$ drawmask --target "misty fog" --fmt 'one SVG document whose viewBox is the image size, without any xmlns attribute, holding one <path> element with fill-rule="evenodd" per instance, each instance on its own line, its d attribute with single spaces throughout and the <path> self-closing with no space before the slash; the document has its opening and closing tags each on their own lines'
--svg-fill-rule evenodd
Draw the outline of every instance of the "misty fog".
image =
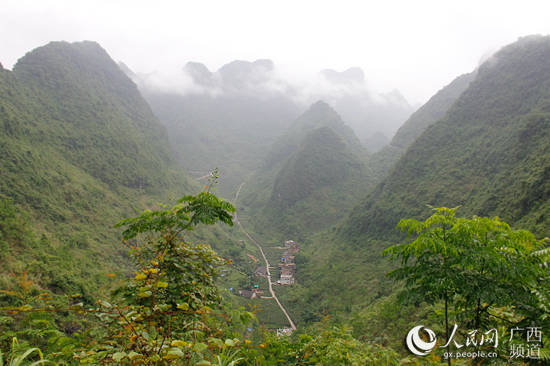
<svg viewBox="0 0 550 366">
<path fill-rule="evenodd" d="M 250 103 L 284 103 L 298 111 L 303 111 L 310 105 L 319 100 L 323 100 L 330 104 L 355 131 L 358 136 L 372 152 L 378 150 L 389 141 L 398 128 L 410 115 L 415 110 L 397 89 L 387 92 L 376 91 L 369 87 L 367 79 L 360 67 L 354 67 L 341 71 L 326 69 L 297 78 L 293 78 L 277 68 L 272 60 L 262 59 L 251 62 L 238 60 L 227 63 L 214 72 L 199 62 L 187 62 L 181 69 L 170 72 L 165 70 L 148 73 L 134 73 L 126 65 L 121 64 L 123 69 L 138 85 L 144 94 L 173 94 L 181 97 L 210 99 L 213 103 L 226 99 L 249 100 Z M 278 124 L 284 124 L 290 122 L 281 120 Z"/>
</svg>

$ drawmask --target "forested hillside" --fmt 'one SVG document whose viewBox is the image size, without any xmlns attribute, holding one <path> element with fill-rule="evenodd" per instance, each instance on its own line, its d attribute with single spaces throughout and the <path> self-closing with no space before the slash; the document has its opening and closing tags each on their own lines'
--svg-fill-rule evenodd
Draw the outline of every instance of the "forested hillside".
<svg viewBox="0 0 550 366">
<path fill-rule="evenodd" d="M 366 136 L 377 149 L 387 141 L 380 129 L 390 132 L 411 108 L 398 91 L 385 96 L 393 103 L 373 105 L 361 70 L 323 71 L 325 80 L 347 91 L 331 100 L 361 125 L 362 140 L 329 102 L 317 101 L 298 117 L 297 91 L 286 84 L 276 84 L 271 60 L 235 61 L 211 73 L 203 64 L 189 63 L 184 71 L 192 80 L 194 91 L 170 91 L 118 64 L 96 42 L 53 42 L 27 53 L 11 70 L 0 68 L 0 366 L 44 362 L 41 348 L 49 360 L 62 365 L 353 365 L 440 364 L 443 350 L 436 350 L 424 358 L 412 357 L 403 346 L 403 338 L 413 324 L 429 324 L 450 343 L 449 324 L 462 321 L 463 329 L 549 327 L 548 237 L 550 228 L 550 36 L 529 36 L 501 49 L 472 73 L 459 76 L 411 116 L 384 149 L 372 154 L 364 145 Z M 513 357 L 503 353 L 514 342 L 502 339 L 496 364 L 509 364 Z M 542 363 L 550 358 L 547 345 L 541 343 Z M 192 179 L 181 167 L 189 168 L 204 184 Z M 358 116 L 367 109 L 374 114 Z"/>
<path fill-rule="evenodd" d="M 399 217 L 418 217 L 429 212 L 427 205 L 462 206 L 464 214 L 497 215 L 508 221 L 535 231 L 540 235 L 548 236 L 548 217 L 550 185 L 548 179 L 550 168 L 549 161 L 550 100 L 548 96 L 550 81 L 550 66 L 547 61 L 550 51 L 550 37 L 526 37 L 501 50 L 479 68 L 475 79 L 457 101 L 442 120 L 428 128 L 412 145 L 390 174 L 353 213 L 341 231 L 350 237 L 364 235 L 375 236 L 392 231 Z"/>
<path fill-rule="evenodd" d="M 409 148 L 387 176 L 352 211 L 341 223 L 336 231 L 312 237 L 307 250 L 302 254 L 306 259 L 297 279 L 304 285 L 288 297 L 295 311 L 305 317 L 324 311 L 353 314 L 358 329 L 374 331 L 370 324 L 375 323 L 376 314 L 392 309 L 386 320 L 393 328 L 379 324 L 378 332 L 386 332 L 386 339 L 394 339 L 398 333 L 392 333 L 400 319 L 405 319 L 419 310 L 413 310 L 407 316 L 391 296 L 394 290 L 384 274 L 392 267 L 382 256 L 382 249 L 405 239 L 395 228 L 400 219 L 411 217 L 422 219 L 429 215 L 432 206 L 460 207 L 457 212 L 461 215 L 499 216 L 517 228 L 531 229 L 539 238 L 548 236 L 550 150 L 550 100 L 547 95 L 550 88 L 550 37 L 533 36 L 521 39 L 515 43 L 502 49 L 480 67 L 474 79 L 441 120 L 428 127 Z M 404 335 L 406 325 L 399 331 Z"/>
<path fill-rule="evenodd" d="M 7 274 L 20 275 L 25 271 L 44 287 L 56 292 L 73 291 L 86 295 L 105 285 L 109 279 L 104 273 L 118 272 L 126 266 L 127 252 L 120 243 L 118 230 L 111 228 L 118 220 L 147 206 L 155 205 L 159 199 L 197 189 L 183 173 L 174 171 L 166 133 L 133 83 L 96 42 L 71 43 L 53 42 L 28 53 L 11 70 L 0 70 L 0 168 L 2 175 L 0 182 L 0 198 L 3 202 L 2 227 L 9 222 L 26 227 L 30 233 L 14 241 L 17 231 L 2 230 L 3 260 L 12 257 L 2 268 L 3 285 L 12 280 Z"/>
<path fill-rule="evenodd" d="M 254 217 L 254 225 L 259 233 L 268 233 L 281 239 L 290 237 L 303 239 L 312 233 L 336 223 L 353 205 L 356 197 L 367 193 L 371 181 L 368 170 L 364 163 L 367 154 L 353 132 L 327 103 L 320 101 L 310 107 L 271 147 L 262 168 L 248 180 L 242 194 L 242 201 L 246 207 L 246 213 Z"/>
<path fill-rule="evenodd" d="M 410 145 L 430 126 L 444 117 L 452 106 L 460 96 L 467 88 L 476 75 L 476 70 L 472 73 L 461 75 L 439 91 L 414 113 L 410 117 L 397 131 L 390 143 L 374 154 L 370 155 L 369 164 L 373 171 L 374 176 L 379 180 L 385 177 L 388 172 L 405 152 Z"/>
</svg>

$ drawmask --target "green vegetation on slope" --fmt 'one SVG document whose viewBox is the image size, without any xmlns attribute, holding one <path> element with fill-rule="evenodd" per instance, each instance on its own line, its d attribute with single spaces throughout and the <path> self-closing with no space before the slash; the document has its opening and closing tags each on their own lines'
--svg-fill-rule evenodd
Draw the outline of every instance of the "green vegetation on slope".
<svg viewBox="0 0 550 366">
<path fill-rule="evenodd" d="M 344 236 L 358 238 L 366 235 L 372 238 L 392 231 L 400 217 L 417 217 L 425 215 L 429 210 L 428 205 L 462 206 L 465 214 L 496 215 L 520 227 L 531 229 L 538 235 L 549 235 L 550 185 L 549 175 L 550 169 L 550 66 L 546 60 L 550 55 L 550 37 L 529 37 L 504 48 L 480 67 L 476 78 L 458 100 L 444 119 L 428 128 L 414 143 L 388 176 L 353 213 L 341 229 Z"/>
<path fill-rule="evenodd" d="M 402 335 L 398 332 L 411 328 L 424 313 L 412 315 L 391 299 L 369 313 L 355 313 L 351 327 L 343 326 L 328 313 L 316 324 L 302 328 L 289 337 L 275 337 L 273 333 L 253 331 L 254 315 L 242 309 L 235 309 L 223 299 L 215 282 L 219 267 L 224 262 L 208 245 L 191 243 L 185 238 L 196 225 L 211 225 L 217 221 L 232 225 L 233 205 L 205 191 L 194 196 L 185 196 L 174 206 L 157 210 L 147 210 L 136 217 L 121 221 L 118 226 L 124 226 L 123 238 L 132 242 L 131 251 L 135 273 L 119 283 L 119 288 L 107 300 L 99 299 L 92 304 L 81 303 L 79 295 L 68 294 L 64 304 L 56 304 L 24 277 L 11 291 L 1 291 L 2 297 L 9 305 L 0 307 L 0 354 L 10 360 L 35 353 L 52 364 L 71 365 L 113 364 L 120 365 L 321 365 L 380 365 L 417 364 L 442 365 L 438 349 L 425 359 L 401 355 L 391 349 Z M 544 278 L 546 267 L 537 265 L 548 261 L 548 250 L 541 250 L 532 233 L 513 231 L 503 222 L 486 218 L 456 219 L 453 210 L 443 208 L 425 222 L 407 219 L 400 226 L 419 232 L 417 240 L 392 247 L 389 252 L 404 258 L 403 266 L 394 273 L 399 277 L 411 277 L 408 290 L 409 300 L 444 296 L 445 291 L 452 291 L 452 302 L 457 304 L 472 297 L 489 302 L 466 302 L 465 315 L 479 329 L 489 319 L 501 331 L 516 325 L 547 322 L 547 295 L 541 289 L 540 294 L 528 287 L 548 286 L 548 278 Z M 19 240 L 28 235 L 24 226 L 9 220 L 2 214 L 2 239 Z M 499 358 L 491 359 L 491 364 L 514 364 L 515 360 L 505 354 L 512 342 L 504 338 L 499 344 Z M 55 317 L 60 312 L 71 315 L 73 320 L 61 328 Z M 524 318 L 518 320 L 514 309 L 500 310 L 511 303 Z M 424 306 L 420 310 L 441 313 L 437 306 Z M 418 261 L 407 261 L 411 254 L 419 256 Z M 540 351 L 542 359 L 548 360 L 547 350 Z M 435 281 L 434 275 L 444 277 L 446 281 Z M 521 302 L 515 302 L 517 291 L 521 293 Z M 451 213 L 442 218 L 436 216 L 442 213 Z M 497 342 L 493 339 L 488 342 L 490 347 Z M 458 335 L 462 338 L 468 336 L 461 331 Z M 447 230 L 449 236 L 439 235 Z M 441 334 L 441 325 L 435 330 Z M 476 245 L 470 244 L 477 237 Z"/>
<path fill-rule="evenodd" d="M 388 174 L 390 170 L 413 142 L 430 126 L 444 117 L 452 106 L 460 96 L 467 88 L 476 75 L 477 70 L 471 73 L 462 75 L 453 80 L 451 83 L 440 90 L 415 112 L 411 116 L 398 130 L 392 140 L 391 143 L 378 152 L 370 156 L 369 163 L 373 170 L 375 176 L 378 181 L 382 180 Z"/>
<path fill-rule="evenodd" d="M 0 70 L 0 172 L 0 197 L 5 207 L 16 206 L 40 238 L 39 242 L 30 240 L 25 251 L 9 239 L 3 247 L 3 255 L 13 257 L 1 270 L 4 275 L 11 272 L 17 276 L 26 271 L 45 288 L 57 293 L 70 290 L 87 296 L 107 283 L 110 279 L 104 274 L 127 269 L 127 251 L 119 245 L 119 235 L 111 226 L 124 216 L 156 203 L 158 199 L 196 188 L 185 175 L 172 170 L 166 134 L 131 80 L 124 75 L 101 47 L 93 42 L 72 43 L 54 42 L 28 53 L 15 66 L 13 71 Z"/>
<path fill-rule="evenodd" d="M 121 72 L 118 66 L 98 44 L 91 42 L 73 43 L 54 42 L 31 51 L 18 61 L 12 73 L 16 86 L 21 88 L 18 98 L 10 98 L 13 105 L 34 115 L 30 122 L 24 119 L 17 121 L 20 129 L 30 128 L 24 136 L 32 143 L 39 142 L 53 146 L 64 155 L 65 160 L 77 166 L 90 175 L 109 185 L 120 185 L 132 188 L 167 187 L 169 178 L 164 174 L 169 162 L 171 151 L 166 141 L 166 133 L 154 116 L 132 81 Z"/>
<path fill-rule="evenodd" d="M 475 78 L 477 71 L 462 75 L 456 78 L 449 84 L 439 91 L 414 113 L 411 116 L 396 133 L 392 140 L 391 145 L 400 148 L 404 150 L 410 146 L 427 128 L 441 119 L 449 112 L 449 110 L 470 84 Z"/>
<path fill-rule="evenodd" d="M 430 210 L 427 204 L 461 206 L 460 215 L 499 215 L 516 227 L 533 230 L 537 236 L 549 235 L 550 147 L 550 38 L 531 36 L 503 49 L 480 68 L 475 78 L 441 120 L 426 128 L 384 180 L 366 197 L 336 229 L 318 231 L 338 221 L 375 182 L 362 162 L 363 153 L 356 139 L 326 104 L 318 103 L 277 143 L 249 193 L 244 193 L 246 219 L 254 218 L 257 233 L 270 238 L 272 243 L 293 234 L 302 240 L 297 260 L 297 285 L 280 290 L 285 304 L 299 321 L 320 322 L 292 341 L 268 339 L 256 348 L 240 348 L 250 362 L 312 364 L 378 364 L 398 362 L 395 353 L 372 345 L 372 341 L 400 350 L 399 338 L 419 319 L 429 318 L 429 310 L 441 311 L 439 303 L 424 305 L 420 299 L 409 307 L 400 307 L 394 293 L 401 288 L 384 277 L 390 267 L 381 257 L 381 250 L 401 238 L 393 229 L 402 217 L 424 218 Z M 153 206 L 155 199 L 181 189 L 197 189 L 184 176 L 172 171 L 165 135 L 133 86 L 112 68 L 112 62 L 97 45 L 88 42 L 81 44 L 54 43 L 29 54 L 11 71 L 0 70 L 0 112 L 3 179 L 0 183 L 0 257 L 7 263 L 2 269 L 2 287 L 15 289 L 18 285 L 35 282 L 60 297 L 76 293 L 83 297 L 83 305 L 91 305 L 99 288 L 108 288 L 107 279 L 128 271 L 127 251 L 118 244 L 118 234 L 110 227 L 120 216 L 144 206 Z M 213 358 L 215 352 L 228 349 L 213 340 L 189 350 L 177 342 L 169 350 L 144 334 L 132 335 L 130 327 L 111 329 L 113 337 L 124 337 L 120 343 L 109 340 L 111 347 L 129 347 L 112 355 L 114 348 L 100 349 L 111 363 L 134 357 L 137 338 L 140 352 L 149 347 L 178 365 L 199 360 L 178 360 L 183 354 Z M 69 335 L 76 330 L 73 322 L 59 323 L 60 318 L 33 318 L 32 314 L 16 332 L 49 347 L 56 356 L 76 363 L 72 348 L 61 355 L 45 336 L 57 332 Z M 136 268 L 149 270 L 129 281 L 137 310 L 142 311 L 152 293 L 172 287 L 154 271 L 163 258 L 159 251 L 157 261 L 138 261 Z M 244 253 L 225 234 L 215 230 L 197 234 L 210 239 L 244 263 Z M 162 226 L 165 217 L 146 211 L 141 217 L 155 223 L 127 221 L 138 231 Z M 187 312 L 188 308 L 173 297 L 164 309 L 149 307 L 163 321 L 171 321 L 164 311 L 172 306 Z M 200 282 L 189 280 L 184 295 L 200 304 Z M 39 302 L 50 296 L 34 286 L 27 295 Z M 233 332 L 219 324 L 208 329 L 216 337 Z M 207 266 L 196 264 L 183 275 L 201 275 Z M 167 216 L 190 213 L 179 206 L 163 212 Z M 495 288 L 480 286 L 489 300 L 495 298 Z M 1 325 L 11 327 L 20 319 L 3 319 Z M 468 266 L 475 264 L 477 252 L 470 250 Z M 151 245 L 171 243 L 171 237 L 162 237 Z M 202 321 L 209 308 L 191 316 Z M 101 304 L 104 313 L 113 315 L 110 304 Z M 207 290 L 217 297 L 210 275 Z M 142 318 L 131 320 L 148 332 Z M 509 289 L 504 306 L 514 305 Z M 0 299 L 4 304 L 13 293 L 3 292 Z M 17 312 L 27 311 L 24 297 Z M 352 330 L 340 327 L 344 321 L 352 324 Z M 185 283 L 175 270 L 170 276 Z M 534 293 L 526 291 L 521 298 L 533 297 Z M 483 286 L 487 277 L 475 277 Z M 80 352 L 76 358 L 94 356 Z M 151 364 L 160 361 L 151 353 Z M 3 337 L 2 350 L 9 350 Z M 35 333 L 35 324 L 45 327 Z M 532 305 L 528 300 L 517 305 Z M 208 216 L 211 211 L 197 211 Z M 20 277 L 6 276 L 12 272 Z"/>
<path fill-rule="evenodd" d="M 197 192 L 200 188 L 176 166 L 165 130 L 153 114 L 134 83 L 126 76 L 99 45 L 93 42 L 70 43 L 54 42 L 29 53 L 19 60 L 13 71 L 0 70 L 0 172 L 0 203 L 5 209 L 5 220 L 19 222 L 35 234 L 18 241 L 11 237 L 4 238 L 0 250 L 3 258 L 13 258 L 0 269 L 3 288 L 7 288 L 26 272 L 29 278 L 47 292 L 61 296 L 65 293 L 80 293 L 85 301 L 91 301 L 98 291 L 108 291 L 114 279 L 124 277 L 131 268 L 127 248 L 121 245 L 119 232 L 112 227 L 120 218 L 137 213 L 144 208 L 156 208 L 159 201 L 171 201 L 180 194 Z M 216 226 L 210 230 L 197 230 L 192 234 L 196 240 L 211 242 L 220 254 L 231 259 L 235 265 L 228 270 L 239 278 L 251 274 L 256 267 L 246 256 L 247 252 L 256 255 L 256 249 L 239 242 L 242 236 L 236 229 Z M 237 287 L 231 281 L 226 287 Z"/>
<path fill-rule="evenodd" d="M 365 153 L 353 132 L 341 119 L 337 113 L 324 102 L 317 102 L 296 121 L 273 145 L 263 168 L 250 178 L 242 193 L 243 201 L 245 205 L 245 215 L 254 216 L 255 231 L 269 240 L 290 238 L 301 239 L 314 232 L 336 223 L 355 203 L 355 197 L 366 194 L 370 182 L 367 168 L 363 162 Z"/>
<path fill-rule="evenodd" d="M 398 222 L 403 217 L 426 218 L 430 211 L 429 205 L 461 206 L 458 212 L 462 216 L 498 216 L 510 223 L 516 229 L 529 229 L 539 238 L 550 235 L 550 214 L 550 91 L 550 37 L 530 37 L 504 48 L 479 68 L 475 79 L 442 119 L 426 129 L 411 146 L 386 177 L 352 211 L 335 230 L 319 233 L 305 241 L 297 277 L 302 286 L 293 288 L 287 299 L 291 312 L 300 319 L 307 319 L 312 314 L 330 313 L 336 318 L 343 316 L 353 318 L 358 327 L 380 334 L 391 335 L 383 337 L 386 341 L 407 333 L 406 324 L 400 323 L 399 318 L 413 319 L 424 310 L 420 307 L 404 308 L 387 318 L 387 324 L 380 324 L 376 318 L 379 313 L 398 307 L 390 295 L 399 288 L 399 284 L 390 284 L 384 274 L 392 268 L 381 255 L 383 249 L 401 240 L 402 236 L 394 230 Z M 372 328 L 370 322 L 377 322 L 382 328 Z"/>
</svg>

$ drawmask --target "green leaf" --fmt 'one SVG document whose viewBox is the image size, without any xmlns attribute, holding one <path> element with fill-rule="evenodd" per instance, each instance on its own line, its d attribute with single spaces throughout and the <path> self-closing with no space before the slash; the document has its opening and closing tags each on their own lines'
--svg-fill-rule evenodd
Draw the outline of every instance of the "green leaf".
<svg viewBox="0 0 550 366">
<path fill-rule="evenodd" d="M 227 347 L 231 347 L 235 346 L 235 342 L 231 339 L 226 339 L 225 341 L 225 345 L 229 346 Z"/>
<path fill-rule="evenodd" d="M 200 353 L 207 349 L 209 347 L 206 344 L 202 343 L 198 342 L 200 343 L 195 343 L 193 346 L 193 350 L 196 352 Z"/>
<path fill-rule="evenodd" d="M 114 361 L 119 362 L 125 357 L 128 355 L 124 352 L 118 352 L 114 354 L 113 355 L 112 357 Z"/>
<path fill-rule="evenodd" d="M 142 355 L 136 352 L 132 351 L 129 353 L 128 354 L 128 358 L 130 359 L 134 359 L 134 358 L 142 356 Z"/>
<path fill-rule="evenodd" d="M 167 353 L 164 357 L 166 359 L 176 359 L 184 357 L 184 354 L 181 349 L 174 347 L 172 348 L 170 348 Z"/>
<path fill-rule="evenodd" d="M 177 305 L 177 309 L 179 309 L 185 311 L 189 310 L 189 305 L 186 303 L 180 303 Z"/>
<path fill-rule="evenodd" d="M 182 348 L 186 347 L 189 343 L 185 341 L 179 340 L 175 340 L 171 342 L 171 346 L 175 347 Z"/>
</svg>

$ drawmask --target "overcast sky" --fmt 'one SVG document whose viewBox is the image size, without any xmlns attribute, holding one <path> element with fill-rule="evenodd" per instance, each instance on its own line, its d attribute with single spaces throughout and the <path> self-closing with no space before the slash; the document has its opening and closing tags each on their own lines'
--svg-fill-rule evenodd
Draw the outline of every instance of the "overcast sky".
<svg viewBox="0 0 550 366">
<path fill-rule="evenodd" d="M 254 60 L 260 58 L 269 58 L 288 73 L 304 76 L 328 67 L 340 70 L 359 65 L 365 72 L 367 81 L 374 90 L 384 92 L 397 87 L 411 103 L 423 102 L 458 75 L 473 70 L 483 55 L 528 34 L 550 34 L 550 1 L 420 1 L 380 1 L 264 0 L 124 1 L 2 0 L 0 7 L 0 63 L 9 68 L 27 51 L 53 40 L 94 40 L 100 43 L 115 60 L 124 62 L 135 71 L 175 70 L 190 60 L 204 62 L 212 71 L 234 59 Z"/>
</svg>

